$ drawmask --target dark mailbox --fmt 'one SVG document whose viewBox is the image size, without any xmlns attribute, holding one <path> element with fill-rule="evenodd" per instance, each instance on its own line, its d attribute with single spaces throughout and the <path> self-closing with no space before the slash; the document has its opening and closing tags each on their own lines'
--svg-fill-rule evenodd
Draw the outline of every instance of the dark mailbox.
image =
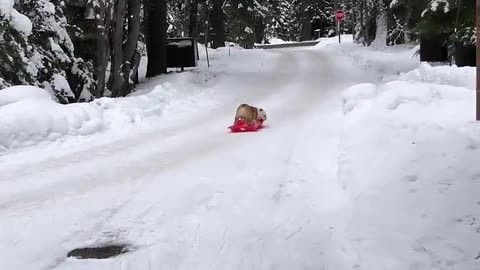
<svg viewBox="0 0 480 270">
<path fill-rule="evenodd" d="M 197 46 L 196 42 L 194 38 L 167 38 L 167 66 L 171 68 L 197 67 Z"/>
</svg>

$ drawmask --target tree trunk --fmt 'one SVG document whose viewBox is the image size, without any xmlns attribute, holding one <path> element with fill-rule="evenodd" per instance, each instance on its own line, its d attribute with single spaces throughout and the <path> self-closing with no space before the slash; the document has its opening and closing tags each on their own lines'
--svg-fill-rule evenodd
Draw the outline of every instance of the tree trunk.
<svg viewBox="0 0 480 270">
<path fill-rule="evenodd" d="M 369 45 L 368 36 L 368 29 L 367 31 L 368 25 L 368 13 L 367 4 L 366 0 L 362 0 L 361 5 L 361 29 L 363 40 L 363 44 L 368 46 Z"/>
<path fill-rule="evenodd" d="M 477 30 L 476 32 L 476 120 L 480 122 L 480 31 L 478 31 L 479 28 L 480 30 L 480 1 L 478 0 L 476 2 L 475 25 Z"/>
<path fill-rule="evenodd" d="M 257 16 L 255 20 L 255 34 L 256 38 L 255 42 L 258 43 L 262 43 L 265 37 L 265 25 L 263 21 L 261 16 Z"/>
<path fill-rule="evenodd" d="M 302 23 L 301 30 L 301 41 L 305 41 L 313 39 L 312 38 L 312 27 L 311 22 L 312 16 L 311 11 L 307 10 L 310 5 L 310 0 L 302 0 L 301 5 L 301 19 Z"/>
<path fill-rule="evenodd" d="M 359 3 L 357 3 L 358 5 L 358 9 L 359 13 L 357 19 L 358 17 L 357 32 L 356 41 L 359 42 L 360 42 L 364 45 L 365 45 L 365 41 L 364 37 L 365 31 L 364 33 L 365 26 L 364 22 L 365 18 L 365 13 L 363 9 L 364 5 L 363 4 L 363 0 Z"/>
<path fill-rule="evenodd" d="M 146 0 L 146 41 L 148 58 L 146 78 L 148 78 L 156 76 L 167 72 L 166 46 L 167 32 L 167 9 L 166 0 Z"/>
<path fill-rule="evenodd" d="M 221 0 L 213 0 L 213 9 L 210 17 L 212 21 L 211 20 L 211 24 L 213 28 L 214 34 L 212 48 L 216 49 L 217 48 L 221 47 L 225 47 L 225 39 L 224 20 L 223 7 L 222 9 L 223 1 Z"/>
<path fill-rule="evenodd" d="M 189 29 L 189 36 L 194 38 L 197 39 L 198 37 L 198 0 L 191 0 L 190 9 Z"/>
<path fill-rule="evenodd" d="M 121 95 L 125 96 L 129 94 L 132 88 L 132 84 L 129 79 L 132 67 L 132 63 L 134 55 L 136 49 L 140 31 L 140 20 L 141 4 L 141 0 L 128 0 L 128 11 L 127 15 L 128 21 L 128 28 L 127 41 L 124 49 L 123 56 L 123 65 L 122 69 L 124 83 Z"/>
<path fill-rule="evenodd" d="M 407 7 L 406 12 L 404 19 L 404 26 L 408 28 L 409 28 L 409 23 L 412 19 L 413 14 L 412 13 L 412 9 Z M 410 43 L 410 37 L 409 33 L 405 33 L 403 34 L 404 38 L 404 43 Z"/>
<path fill-rule="evenodd" d="M 408 13 L 407 12 L 409 11 L 402 12 L 400 15 L 400 12 L 394 12 L 391 8 L 387 6 L 387 26 L 388 30 L 387 41 L 387 45 L 391 46 L 393 45 L 404 44 L 405 42 L 406 37 L 406 33 L 402 30 L 400 26 L 404 26 L 406 27 L 405 19 Z"/>
<path fill-rule="evenodd" d="M 95 97 L 99 98 L 103 97 L 105 89 L 106 77 L 106 72 L 108 61 L 109 42 L 108 37 L 109 30 L 111 21 L 110 8 L 105 1 L 99 1 L 98 14 L 100 19 L 96 19 L 97 30 L 97 34 L 96 47 L 97 47 L 95 60 L 96 66 L 95 71 L 95 75 L 97 82 L 95 90 Z"/>
<path fill-rule="evenodd" d="M 350 2 L 352 9 L 351 8 L 352 12 L 352 34 L 355 39 L 356 33 L 357 35 L 356 31 L 357 15 L 355 3 L 354 4 L 352 0 L 352 2 Z"/>
<path fill-rule="evenodd" d="M 115 7 L 114 11 L 115 15 L 113 19 L 114 24 L 112 31 L 112 47 L 111 72 L 112 80 L 111 89 L 113 97 L 117 97 L 121 96 L 122 92 L 123 82 L 122 70 L 121 69 L 123 57 L 123 33 L 124 35 L 123 26 L 126 0 L 116 0 L 115 3 Z"/>
</svg>

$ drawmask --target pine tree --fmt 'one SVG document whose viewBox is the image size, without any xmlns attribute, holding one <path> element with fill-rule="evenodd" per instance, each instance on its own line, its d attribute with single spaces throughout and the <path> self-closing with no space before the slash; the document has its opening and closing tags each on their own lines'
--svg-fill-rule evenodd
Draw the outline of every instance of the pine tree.
<svg viewBox="0 0 480 270">
<path fill-rule="evenodd" d="M 0 55 L 0 60 L 2 64 L 0 66 L 0 89 L 14 85 L 21 84 L 34 84 L 35 68 L 28 59 L 31 55 L 32 51 L 27 49 L 28 35 L 30 35 L 31 29 L 31 23 L 29 31 L 18 29 L 12 24 L 12 12 L 17 16 L 24 16 L 21 18 L 25 19 L 24 15 L 19 13 L 13 8 L 10 10 L 0 10 L 0 36 L 4 39 L 0 43 L 0 51 L 3 51 Z"/>
<path fill-rule="evenodd" d="M 187 2 L 192 2 L 194 1 L 178 0 L 167 0 L 167 21 L 168 25 L 167 32 L 169 37 L 184 37 L 189 34 L 189 21 L 185 19 L 189 16 L 188 10 L 189 6 Z"/>
<path fill-rule="evenodd" d="M 166 73 L 167 69 L 166 39 L 167 37 L 167 6 L 165 0 L 146 0 L 145 11 L 146 15 L 145 30 L 147 45 L 148 56 L 147 73 L 146 77 L 151 77 Z"/>
<path fill-rule="evenodd" d="M 458 42 L 467 45 L 471 45 L 475 44 L 475 36 L 474 32 L 475 24 L 474 25 L 475 4 L 475 0 L 430 0 L 421 14 L 422 19 L 415 28 L 418 34 L 423 37 L 442 36 L 447 37 L 452 42 Z"/>
<path fill-rule="evenodd" d="M 4 65 L 15 64 L 13 69 L 18 71 L 16 75 L 9 74 L 5 71 L 1 71 L 0 76 L 5 81 L 5 86 L 26 83 L 36 86 L 45 88 L 53 93 L 59 102 L 66 103 L 91 100 L 90 92 L 92 85 L 89 76 L 90 66 L 86 64 L 80 59 L 75 58 L 73 45 L 66 29 L 67 23 L 62 6 L 59 1 L 35 0 L 16 0 L 14 5 L 17 11 L 26 16 L 31 23 L 31 30 L 28 34 L 13 30 L 8 17 L 12 15 L 5 14 L 2 23 L 4 33 L 11 42 L 2 42 L 5 51 L 11 51 L 11 56 L 3 61 Z M 17 47 L 14 51 L 12 46 Z"/>
<path fill-rule="evenodd" d="M 250 0 L 230 0 L 228 4 L 225 7 L 225 11 L 227 19 L 227 31 L 229 38 L 229 40 L 234 42 L 245 48 L 252 48 L 255 41 L 255 36 L 254 27 L 255 17 L 260 16 L 257 11 L 255 7 L 254 1 Z"/>
</svg>

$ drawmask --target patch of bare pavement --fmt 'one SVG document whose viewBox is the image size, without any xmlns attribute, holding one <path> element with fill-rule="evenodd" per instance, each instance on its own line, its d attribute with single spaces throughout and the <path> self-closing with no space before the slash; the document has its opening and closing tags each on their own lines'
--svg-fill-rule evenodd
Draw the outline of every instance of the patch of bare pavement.
<svg viewBox="0 0 480 270">
<path fill-rule="evenodd" d="M 130 251 L 127 246 L 123 245 L 108 245 L 110 246 L 96 247 L 91 247 L 75 249 L 71 251 L 67 254 L 67 257 L 73 257 L 79 259 L 105 259 L 117 256 L 126 253 Z"/>
</svg>

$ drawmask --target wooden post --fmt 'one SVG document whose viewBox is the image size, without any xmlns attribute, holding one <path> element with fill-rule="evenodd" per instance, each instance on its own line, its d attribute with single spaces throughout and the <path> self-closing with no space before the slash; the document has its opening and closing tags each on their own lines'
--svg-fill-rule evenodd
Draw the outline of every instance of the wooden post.
<svg viewBox="0 0 480 270">
<path fill-rule="evenodd" d="M 340 20 L 337 20 L 337 26 L 338 38 L 338 42 L 341 43 L 341 33 Z"/>
<path fill-rule="evenodd" d="M 197 39 L 195 37 L 194 40 L 194 44 L 196 48 L 195 47 L 197 55 L 197 60 L 200 60 L 199 52 Z"/>
<path fill-rule="evenodd" d="M 205 46 L 206 52 L 207 66 L 210 67 L 208 51 L 208 45 L 209 29 L 209 23 L 210 11 L 208 11 L 207 16 L 206 26 L 205 39 Z"/>
<path fill-rule="evenodd" d="M 479 35 L 480 29 L 480 0 L 476 0 L 476 14 L 475 19 L 476 29 L 476 120 L 480 122 L 480 33 Z"/>
</svg>

